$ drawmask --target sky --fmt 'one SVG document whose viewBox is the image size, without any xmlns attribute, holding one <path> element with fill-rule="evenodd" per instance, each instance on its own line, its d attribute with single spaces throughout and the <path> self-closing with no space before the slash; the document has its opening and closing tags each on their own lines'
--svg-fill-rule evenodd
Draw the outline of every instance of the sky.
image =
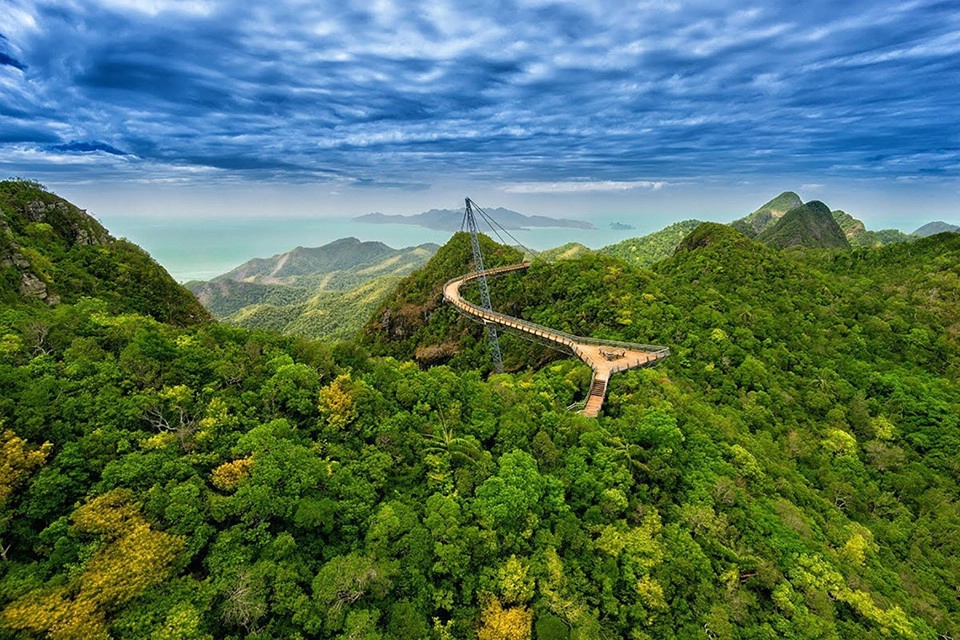
<svg viewBox="0 0 960 640">
<path fill-rule="evenodd" d="M 418 212 L 433 207 L 454 208 L 468 195 L 485 207 L 506 206 L 532 215 L 659 217 L 665 222 L 695 215 L 726 221 L 745 214 L 785 189 L 848 211 L 875 227 L 914 228 L 933 218 L 960 223 L 960 14 L 957 2 L 868 0 L 782 2 L 565 0 L 370 0 L 249 2 L 221 0 L 0 0 L 0 175 L 33 178 L 108 221 L 113 217 L 320 216 Z"/>
</svg>

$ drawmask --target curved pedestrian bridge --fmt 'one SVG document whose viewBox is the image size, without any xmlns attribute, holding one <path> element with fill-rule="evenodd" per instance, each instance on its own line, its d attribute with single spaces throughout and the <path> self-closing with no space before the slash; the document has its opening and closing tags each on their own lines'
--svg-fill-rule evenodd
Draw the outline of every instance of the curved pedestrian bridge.
<svg viewBox="0 0 960 640">
<path fill-rule="evenodd" d="M 591 388 L 582 412 L 585 416 L 594 417 L 598 415 L 604 400 L 608 381 L 612 374 L 633 368 L 651 365 L 670 355 L 669 349 L 661 346 L 603 340 L 574 335 L 500 313 L 487 310 L 464 299 L 460 293 L 461 285 L 481 277 L 489 277 L 530 268 L 530 262 L 489 269 L 450 279 L 443 287 L 443 297 L 463 313 L 485 324 L 491 323 L 554 343 L 575 355 L 593 369 Z"/>
</svg>

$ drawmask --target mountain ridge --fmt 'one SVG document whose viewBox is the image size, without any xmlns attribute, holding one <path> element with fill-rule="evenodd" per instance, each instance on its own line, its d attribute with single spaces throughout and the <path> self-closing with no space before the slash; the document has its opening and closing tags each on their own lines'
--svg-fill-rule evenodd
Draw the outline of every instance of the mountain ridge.
<svg viewBox="0 0 960 640">
<path fill-rule="evenodd" d="M 940 221 L 933 221 L 935 222 L 930 222 L 913 231 L 911 235 L 924 237 L 944 232 L 960 232 L 960 225 L 955 225 Z"/>
<path fill-rule="evenodd" d="M 265 284 L 296 284 L 300 278 L 321 272 L 358 271 L 379 266 L 389 270 L 390 265 L 383 265 L 384 261 L 397 260 L 409 254 L 424 255 L 435 253 L 439 245 L 430 243 L 395 249 L 379 241 L 361 241 L 353 236 L 339 239 L 318 247 L 308 247 L 298 246 L 288 251 L 266 258 L 254 258 L 211 280 L 232 280 Z M 329 285 L 325 288 L 338 288 Z M 404 266 L 397 266 L 401 271 Z"/>
<path fill-rule="evenodd" d="M 379 302 L 399 280 L 425 264 L 439 247 L 431 242 L 396 250 L 379 241 L 363 241 L 351 237 L 339 239 L 318 247 L 300 247 L 266 258 L 254 258 L 209 281 L 192 281 L 185 284 L 219 320 L 249 328 L 267 328 L 294 335 L 303 335 L 315 338 L 348 339 L 357 332 Z"/>
</svg>

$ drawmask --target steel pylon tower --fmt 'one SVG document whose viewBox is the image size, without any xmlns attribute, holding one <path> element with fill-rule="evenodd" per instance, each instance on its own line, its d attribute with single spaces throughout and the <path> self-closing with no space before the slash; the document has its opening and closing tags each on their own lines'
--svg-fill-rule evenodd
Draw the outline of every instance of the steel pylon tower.
<svg viewBox="0 0 960 640">
<path fill-rule="evenodd" d="M 481 274 L 478 279 L 480 290 L 482 308 L 492 312 L 492 308 L 487 280 L 483 273 L 485 269 L 478 236 L 478 229 L 473 209 L 474 203 L 467 197 L 465 203 L 465 222 L 470 235 L 473 255 L 476 271 Z M 494 369 L 498 374 L 503 372 L 502 356 L 496 327 L 493 323 L 484 322 Z"/>
</svg>

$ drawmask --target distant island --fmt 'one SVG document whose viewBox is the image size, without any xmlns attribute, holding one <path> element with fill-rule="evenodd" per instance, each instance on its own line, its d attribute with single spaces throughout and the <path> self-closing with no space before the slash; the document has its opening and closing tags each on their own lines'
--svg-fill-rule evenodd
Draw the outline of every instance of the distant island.
<svg viewBox="0 0 960 640">
<path fill-rule="evenodd" d="M 631 225 L 619 222 L 611 222 L 608 227 L 612 230 L 619 231 L 633 230 L 636 228 Z"/>
<path fill-rule="evenodd" d="M 414 225 L 436 230 L 449 231 L 459 231 L 461 225 L 462 211 L 451 209 L 432 209 L 423 213 L 412 215 L 394 215 L 379 213 L 372 213 L 354 217 L 354 221 L 371 224 L 397 224 Z M 498 223 L 508 230 L 523 230 L 533 227 L 541 227 L 595 229 L 593 224 L 580 220 L 542 216 L 529 216 L 503 208 L 485 209 Z"/>
</svg>

